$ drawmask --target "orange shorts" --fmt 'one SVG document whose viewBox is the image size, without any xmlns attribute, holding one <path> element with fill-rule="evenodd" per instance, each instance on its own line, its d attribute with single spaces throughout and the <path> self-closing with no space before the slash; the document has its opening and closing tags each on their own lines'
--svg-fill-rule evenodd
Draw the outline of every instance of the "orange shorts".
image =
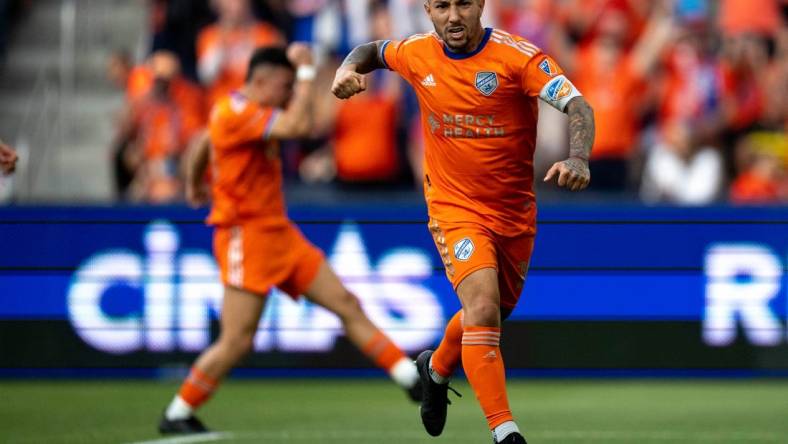
<svg viewBox="0 0 788 444">
<path fill-rule="evenodd" d="M 309 287 L 315 278 L 324 259 L 323 252 L 308 241 L 293 223 L 273 227 L 250 223 L 227 227 L 216 227 L 214 233 L 214 254 L 220 268 L 222 282 L 227 286 L 239 288 L 256 294 L 265 295 L 275 286 L 295 298 L 303 294 Z"/>
<path fill-rule="evenodd" d="M 501 307 L 511 309 L 515 307 L 521 294 L 533 248 L 534 238 L 531 234 L 508 237 L 495 234 L 480 224 L 470 222 L 460 223 L 439 222 L 431 218 L 429 224 L 430 230 L 445 267 L 446 274 L 455 290 L 466 277 L 475 271 L 486 268 L 494 268 L 498 274 Z"/>
</svg>

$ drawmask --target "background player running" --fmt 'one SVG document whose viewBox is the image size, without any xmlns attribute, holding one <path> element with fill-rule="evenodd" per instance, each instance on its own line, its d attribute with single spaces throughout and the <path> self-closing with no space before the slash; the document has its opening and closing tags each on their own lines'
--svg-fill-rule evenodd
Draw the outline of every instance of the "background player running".
<svg viewBox="0 0 788 444">
<path fill-rule="evenodd" d="M 293 297 L 302 295 L 339 316 L 348 339 L 384 370 L 417 401 L 421 395 L 418 373 L 413 362 L 382 332 L 367 318 L 356 297 L 345 288 L 327 263 L 322 252 L 308 241 L 287 217 L 281 188 L 282 178 L 277 140 L 304 137 L 312 128 L 312 85 L 315 74 L 309 49 L 305 45 L 293 44 L 286 49 L 264 48 L 257 50 L 251 59 L 245 85 L 237 92 L 219 101 L 213 110 L 209 126 L 209 136 L 198 143 L 189 164 L 188 197 L 192 203 L 204 203 L 209 195 L 202 182 L 208 163 L 212 168 L 212 209 L 207 222 L 215 226 L 214 251 L 225 287 L 221 320 L 221 333 L 212 346 L 200 355 L 180 390 L 166 410 L 159 427 L 161 433 L 193 433 L 207 430 L 192 412 L 209 398 L 221 380 L 239 360 L 251 350 L 267 295 L 274 285 Z"/>
<path fill-rule="evenodd" d="M 437 437 L 445 427 L 448 380 L 461 362 L 497 443 L 525 443 L 513 418 L 506 395 L 504 366 L 500 350 L 501 321 L 509 316 L 518 301 L 532 252 L 536 212 L 533 188 L 533 162 L 538 114 L 538 97 L 569 116 L 570 157 L 553 165 L 543 180 L 548 181 L 557 176 L 559 185 L 575 191 L 585 189 L 591 180 L 588 162 L 594 137 L 593 111 L 553 59 L 523 38 L 480 25 L 485 0 L 428 0 L 424 5 L 436 32 L 413 36 L 403 41 L 377 41 L 356 47 L 338 70 L 332 89 L 337 98 L 349 98 L 367 87 L 364 74 L 383 67 L 396 71 L 412 85 L 419 99 L 426 146 L 424 188 L 430 219 L 429 226 L 449 277 L 464 308 L 450 320 L 438 350 L 423 352 L 417 360 L 424 390 L 421 408 L 422 421 L 429 434 Z"/>
</svg>

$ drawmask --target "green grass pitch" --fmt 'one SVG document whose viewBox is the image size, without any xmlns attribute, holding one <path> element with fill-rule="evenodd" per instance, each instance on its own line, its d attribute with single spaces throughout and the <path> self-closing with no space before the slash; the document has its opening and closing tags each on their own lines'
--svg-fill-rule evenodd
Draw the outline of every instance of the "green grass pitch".
<svg viewBox="0 0 788 444">
<path fill-rule="evenodd" d="M 510 380 L 509 391 L 513 411 L 530 443 L 788 443 L 788 381 L 634 380 L 527 380 Z M 199 414 L 207 425 L 222 433 L 205 437 L 204 441 L 175 439 L 159 443 L 181 444 L 194 442 L 241 443 L 470 443 L 489 444 L 491 439 L 471 389 L 463 382 L 456 385 L 465 397 L 453 400 L 445 433 L 439 438 L 428 437 L 420 425 L 417 407 L 389 382 L 382 380 L 264 380 L 228 381 Z M 113 381 L 91 382 L 51 381 L 0 382 L 0 443 L 137 443 L 160 440 L 154 429 L 162 409 L 177 388 L 177 382 Z"/>
</svg>

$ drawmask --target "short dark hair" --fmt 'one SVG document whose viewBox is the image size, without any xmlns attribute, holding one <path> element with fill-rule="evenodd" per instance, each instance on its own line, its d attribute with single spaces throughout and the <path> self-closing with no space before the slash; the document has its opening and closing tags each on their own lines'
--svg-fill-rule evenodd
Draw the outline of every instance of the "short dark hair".
<svg viewBox="0 0 788 444">
<path fill-rule="evenodd" d="M 256 67 L 267 65 L 284 67 L 294 71 L 296 69 L 287 57 L 285 48 L 277 46 L 270 46 L 266 47 L 260 47 L 255 50 L 250 60 L 246 77 L 247 83 L 251 78 Z"/>
</svg>

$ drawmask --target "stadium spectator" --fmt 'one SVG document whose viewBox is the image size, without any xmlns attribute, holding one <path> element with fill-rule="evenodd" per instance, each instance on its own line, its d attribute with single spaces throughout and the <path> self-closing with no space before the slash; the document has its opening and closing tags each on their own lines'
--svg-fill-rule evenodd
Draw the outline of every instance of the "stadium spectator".
<svg viewBox="0 0 788 444">
<path fill-rule="evenodd" d="M 683 205 L 703 205 L 712 203 L 720 196 L 724 183 L 724 170 L 722 156 L 715 147 L 698 147 L 692 139 L 691 127 L 688 121 L 677 120 L 665 125 L 663 136 L 664 141 L 658 144 L 649 151 L 644 170 L 640 193 L 643 201 L 651 204 L 664 203 Z"/>
<path fill-rule="evenodd" d="M 630 164 L 639 142 L 641 118 L 648 99 L 648 75 L 656 65 L 663 50 L 672 39 L 674 23 L 671 14 L 663 5 L 655 8 L 645 29 L 629 52 L 628 48 L 628 38 L 633 32 L 627 9 L 610 7 L 605 10 L 600 17 L 590 43 L 581 47 L 568 59 L 573 61 L 572 68 L 566 68 L 575 74 L 577 87 L 583 92 L 594 109 L 597 121 L 597 138 L 590 165 L 595 174 L 591 186 L 592 190 L 623 191 L 627 189 L 630 172 Z"/>
<path fill-rule="evenodd" d="M 179 169 L 180 156 L 192 137 L 202 129 L 207 121 L 202 90 L 180 75 L 178 59 L 171 53 L 160 51 L 152 55 L 145 68 L 150 74 L 150 84 L 135 93 L 140 97 L 132 97 L 127 111 L 121 121 L 116 139 L 116 184 L 121 195 L 126 195 L 133 200 L 160 203 L 170 202 L 180 199 L 182 188 Z"/>
<path fill-rule="evenodd" d="M 198 73 L 201 81 L 209 90 L 210 103 L 214 103 L 221 97 L 240 87 L 243 83 L 245 72 L 250 56 L 256 47 L 272 45 L 281 45 L 285 43 L 284 36 L 272 25 L 257 21 L 253 15 L 249 0 L 213 0 L 218 17 L 217 22 L 204 28 L 199 34 L 197 44 Z"/>
<path fill-rule="evenodd" d="M 400 80 L 392 73 L 380 71 L 369 78 L 366 91 L 347 101 L 340 101 L 330 94 L 325 95 L 325 111 L 319 116 L 330 133 L 328 150 L 321 150 L 309 156 L 301 165 L 302 177 L 311 182 L 336 178 L 342 184 L 365 187 L 375 184 L 390 185 L 400 178 L 401 164 L 397 133 L 401 116 L 399 104 L 401 96 Z M 373 39 L 377 40 L 391 37 L 391 22 L 388 10 L 382 2 L 374 2 L 371 6 L 369 21 Z M 325 91 L 331 90 L 328 83 Z M 331 166 L 320 163 L 331 162 Z"/>
<path fill-rule="evenodd" d="M 0 173 L 7 175 L 12 174 L 15 170 L 18 159 L 18 156 L 13 148 L 6 144 L 0 139 Z"/>
<path fill-rule="evenodd" d="M 169 51 L 176 54 L 180 62 L 183 75 L 194 81 L 198 81 L 196 63 L 196 40 L 200 29 L 210 23 L 214 17 L 209 4 L 211 0 L 150 0 L 150 14 L 149 18 L 151 33 L 151 52 L 164 51 Z"/>
<path fill-rule="evenodd" d="M 775 204 L 788 200 L 788 177 L 786 173 L 788 164 L 788 136 L 783 132 L 755 132 L 742 139 L 737 146 L 737 158 L 738 168 L 741 172 L 733 181 L 730 192 L 731 203 L 739 204 Z"/>
</svg>

